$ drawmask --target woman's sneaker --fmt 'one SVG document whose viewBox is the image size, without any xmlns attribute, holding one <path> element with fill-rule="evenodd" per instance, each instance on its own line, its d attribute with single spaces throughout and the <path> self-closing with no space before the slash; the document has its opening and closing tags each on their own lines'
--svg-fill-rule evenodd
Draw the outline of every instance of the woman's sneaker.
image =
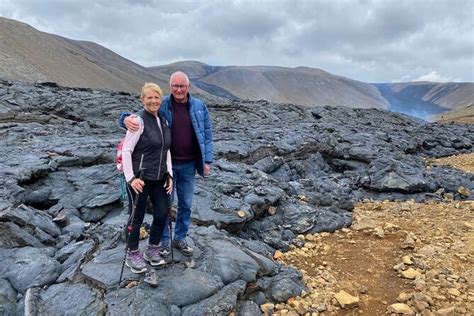
<svg viewBox="0 0 474 316">
<path fill-rule="evenodd" d="M 141 253 L 140 250 L 136 249 L 138 250 L 129 250 L 127 255 L 126 262 L 126 266 L 130 268 L 130 270 L 134 273 L 142 273 L 147 271 L 146 263 L 145 262 Z"/>
<path fill-rule="evenodd" d="M 173 247 L 174 247 L 180 251 L 183 255 L 188 256 L 192 256 L 193 254 L 193 248 L 190 247 L 185 240 L 173 240 Z"/>
<path fill-rule="evenodd" d="M 159 250 L 159 246 L 149 244 L 144 254 L 143 258 L 150 263 L 150 265 L 154 266 L 158 266 L 165 265 L 166 261 L 160 256 Z"/>
</svg>

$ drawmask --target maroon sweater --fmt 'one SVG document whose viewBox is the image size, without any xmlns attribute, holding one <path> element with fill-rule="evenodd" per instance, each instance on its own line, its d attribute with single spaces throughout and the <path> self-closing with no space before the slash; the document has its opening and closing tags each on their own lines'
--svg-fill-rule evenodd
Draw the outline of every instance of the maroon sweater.
<svg viewBox="0 0 474 316">
<path fill-rule="evenodd" d="M 186 162 L 191 161 L 200 156 L 199 148 L 192 124 L 190 117 L 188 108 L 189 106 L 188 102 L 184 103 L 178 103 L 172 98 L 173 121 L 171 131 L 172 142 L 170 147 L 172 159 L 182 162 Z"/>
</svg>

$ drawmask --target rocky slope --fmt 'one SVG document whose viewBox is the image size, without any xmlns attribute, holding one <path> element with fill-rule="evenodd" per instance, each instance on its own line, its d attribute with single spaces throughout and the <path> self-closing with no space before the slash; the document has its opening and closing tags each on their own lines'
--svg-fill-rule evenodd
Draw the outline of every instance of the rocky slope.
<svg viewBox="0 0 474 316">
<path fill-rule="evenodd" d="M 470 104 L 470 105 L 446 112 L 442 114 L 438 115 L 434 118 L 435 121 L 444 122 L 454 122 L 463 123 L 474 124 L 474 104 Z"/>
<path fill-rule="evenodd" d="M 387 109 L 426 119 L 433 115 L 474 103 L 474 83 L 438 83 L 422 82 L 379 84 L 366 83 L 331 74 L 320 69 L 305 67 L 292 68 L 268 66 L 213 66 L 194 61 L 184 61 L 166 65 L 146 68 L 118 55 L 105 47 L 91 42 L 73 40 L 39 31 L 21 22 L 0 17 L 0 78 L 36 82 L 54 82 L 62 85 L 116 90 L 133 92 L 139 90 L 145 81 L 157 82 L 166 92 L 168 88 L 168 78 L 171 73 L 178 70 L 185 71 L 191 78 L 194 88 L 194 92 L 207 99 L 217 98 L 258 100 L 263 99 L 272 102 L 298 104 L 312 106 L 339 105 L 351 107 Z"/>
<path fill-rule="evenodd" d="M 291 68 L 285 67 L 261 66 L 212 66 L 194 61 L 183 61 L 167 65 L 149 68 L 157 73 L 171 73 L 177 70 L 182 70 L 188 72 L 196 85 L 212 94 L 232 99 L 248 99 L 255 100 L 262 99 L 274 102 L 299 104 L 312 106 L 335 105 L 364 108 L 370 107 L 386 109 L 407 114 L 427 120 L 433 115 L 452 109 L 463 107 L 474 102 L 474 83 L 444 83 L 422 82 L 392 83 L 366 83 L 331 74 L 319 69 L 304 67 Z"/>
<path fill-rule="evenodd" d="M 379 315 L 387 313 L 418 315 L 471 315 L 474 311 L 473 297 L 474 273 L 473 265 L 474 261 L 474 200 L 464 201 L 453 200 L 452 194 L 439 192 L 439 199 L 418 203 L 411 200 L 405 202 L 373 201 L 368 200 L 355 206 L 353 225 L 333 234 L 326 233 L 302 235 L 297 237 L 305 244 L 302 248 L 296 248 L 285 254 L 278 253 L 278 257 L 304 273 L 303 279 L 307 287 L 301 296 L 288 299 L 285 303 L 265 306 L 273 309 L 274 315 L 286 315 L 290 311 L 303 315 L 308 312 L 330 312 L 337 315 L 361 314 L 368 315 Z M 454 163 L 457 167 L 472 173 L 474 169 L 474 153 L 431 162 L 437 164 Z M 460 187 L 458 191 L 467 193 L 466 188 Z"/>
<path fill-rule="evenodd" d="M 389 105 L 376 88 L 369 84 L 330 74 L 322 70 L 304 67 L 292 68 L 264 66 L 260 67 L 256 66 L 250 67 L 237 66 L 233 67 L 220 67 L 211 73 L 207 73 L 197 81 L 197 85 L 204 89 L 208 88 L 211 93 L 217 87 L 240 99 L 247 99 L 256 100 L 263 99 L 272 102 L 300 104 L 312 106 L 316 105 L 320 106 L 328 104 L 363 108 L 371 107 L 388 109 Z"/>
<path fill-rule="evenodd" d="M 456 200 L 473 200 L 473 175 L 442 165 L 425 168 L 424 159 L 473 152 L 474 126 L 458 124 L 422 124 L 410 117 L 374 109 L 353 109 L 341 107 L 309 107 L 260 101 L 208 102 L 214 125 L 216 160 L 210 177 L 198 180 L 189 241 L 197 250 L 190 261 L 177 254 L 174 263 L 158 270 L 159 284 L 157 289 L 149 287 L 137 276 L 125 271 L 128 288 L 118 288 L 118 280 L 124 249 L 121 234 L 127 215 L 120 199 L 118 176 L 114 168 L 115 146 L 123 133 L 115 125 L 120 110 L 140 108 L 137 95 L 97 90 L 64 88 L 49 84 L 30 85 L 12 81 L 0 81 L 0 151 L 3 158 L 0 164 L 0 260 L 0 303 L 7 314 L 37 311 L 44 314 L 61 314 L 66 310 L 72 314 L 91 313 L 107 314 L 152 313 L 186 315 L 235 312 L 240 315 L 259 313 L 262 304 L 284 302 L 301 294 L 304 287 L 301 273 L 271 258 L 277 249 L 286 250 L 303 244 L 298 235 L 333 231 L 352 225 L 354 202 L 365 199 L 430 201 L 448 193 Z M 461 185 L 469 191 L 457 191 Z"/>
<path fill-rule="evenodd" d="M 404 113 L 427 120 L 432 120 L 434 116 L 439 115 L 440 116 L 450 109 L 461 109 L 474 102 L 474 83 L 442 83 L 420 82 L 413 82 L 410 83 L 375 84 L 383 96 L 390 104 L 390 110 L 392 111 Z"/>
<path fill-rule="evenodd" d="M 444 83 L 422 82 L 413 82 L 409 83 L 397 83 L 385 84 L 392 91 L 393 95 L 401 101 L 409 99 L 415 99 L 421 102 L 431 103 L 444 108 L 453 109 L 463 107 L 473 103 L 474 93 L 474 84 L 470 83 Z"/>
<path fill-rule="evenodd" d="M 168 76 L 154 73 L 144 67 L 122 57 L 102 46 L 91 42 L 77 41 L 39 31 L 26 24 L 0 16 L 0 78 L 21 80 L 33 82 L 54 82 L 65 86 L 96 88 L 124 91 L 137 91 L 145 81 L 155 82 L 167 89 Z"/>
</svg>

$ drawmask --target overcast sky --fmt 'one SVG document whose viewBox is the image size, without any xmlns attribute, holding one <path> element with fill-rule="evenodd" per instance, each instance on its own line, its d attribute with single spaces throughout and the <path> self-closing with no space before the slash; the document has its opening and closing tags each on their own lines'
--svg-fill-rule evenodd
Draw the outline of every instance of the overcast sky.
<svg viewBox="0 0 474 316">
<path fill-rule="evenodd" d="M 0 0 L 0 15 L 27 23 L 40 30 L 73 39 L 96 42 L 131 60 L 144 66 L 161 65 L 183 60 L 196 60 L 211 65 L 271 65 L 292 67 L 305 66 L 323 69 L 331 73 L 367 82 L 384 82 L 426 80 L 433 81 L 474 81 L 474 0 L 468 0 L 305 0 L 227 1 L 223 0 L 177 1 L 133 0 Z"/>
</svg>

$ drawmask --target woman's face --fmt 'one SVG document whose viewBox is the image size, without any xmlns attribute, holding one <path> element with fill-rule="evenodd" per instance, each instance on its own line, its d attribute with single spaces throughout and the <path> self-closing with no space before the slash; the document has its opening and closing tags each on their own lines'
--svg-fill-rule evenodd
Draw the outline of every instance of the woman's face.
<svg viewBox="0 0 474 316">
<path fill-rule="evenodd" d="M 159 94 L 155 91 L 150 88 L 146 88 L 144 91 L 144 95 L 141 99 L 142 102 L 144 106 L 145 110 L 153 114 L 157 113 L 160 107 L 161 102 L 161 98 Z"/>
</svg>

